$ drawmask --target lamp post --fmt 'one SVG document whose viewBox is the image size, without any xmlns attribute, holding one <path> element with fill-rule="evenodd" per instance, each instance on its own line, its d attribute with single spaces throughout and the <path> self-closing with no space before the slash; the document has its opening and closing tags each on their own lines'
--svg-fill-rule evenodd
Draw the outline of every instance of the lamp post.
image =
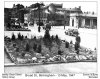
<svg viewBox="0 0 100 79">
<path fill-rule="evenodd" d="M 41 6 L 45 6 L 44 5 L 43 3 L 36 3 L 35 6 L 39 9 L 37 9 L 39 13 L 38 17 L 39 15 L 39 23 L 38 32 L 40 32 L 40 12 Z"/>
</svg>

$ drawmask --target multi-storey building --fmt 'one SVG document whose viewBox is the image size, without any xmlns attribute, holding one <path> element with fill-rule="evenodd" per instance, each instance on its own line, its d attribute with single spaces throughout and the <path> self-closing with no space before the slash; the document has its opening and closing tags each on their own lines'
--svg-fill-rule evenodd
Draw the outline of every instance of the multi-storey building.
<svg viewBox="0 0 100 79">
<path fill-rule="evenodd" d="M 81 6 L 73 8 L 70 8 L 66 9 L 68 8 L 63 8 L 63 4 L 54 4 L 52 3 L 46 6 L 42 7 L 41 6 L 40 13 L 40 21 L 44 23 L 44 24 L 49 21 L 51 23 L 54 25 L 61 26 L 69 26 L 79 28 L 84 28 L 82 27 L 89 28 L 96 28 L 97 26 L 97 18 L 96 14 L 92 13 L 93 14 L 87 13 L 83 13 L 81 9 Z M 28 18 L 29 22 L 31 22 L 35 23 L 39 22 L 39 11 L 36 9 L 30 9 L 30 13 L 28 13 L 29 17 L 28 16 L 29 20 Z"/>
</svg>

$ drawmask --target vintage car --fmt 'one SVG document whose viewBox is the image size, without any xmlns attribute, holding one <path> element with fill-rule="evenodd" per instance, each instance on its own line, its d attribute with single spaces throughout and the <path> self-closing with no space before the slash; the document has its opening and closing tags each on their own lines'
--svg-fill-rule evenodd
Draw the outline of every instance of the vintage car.
<svg viewBox="0 0 100 79">
<path fill-rule="evenodd" d="M 75 35 L 79 34 L 78 30 L 76 29 L 69 29 L 65 31 L 65 34 L 71 36 L 77 36 Z"/>
</svg>

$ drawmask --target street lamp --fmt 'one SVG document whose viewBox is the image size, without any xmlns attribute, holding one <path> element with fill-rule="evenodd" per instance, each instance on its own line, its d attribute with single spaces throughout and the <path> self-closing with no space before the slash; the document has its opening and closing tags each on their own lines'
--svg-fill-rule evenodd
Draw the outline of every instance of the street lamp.
<svg viewBox="0 0 100 79">
<path fill-rule="evenodd" d="M 45 6 L 44 5 L 43 3 L 37 3 L 36 2 L 35 7 L 39 8 L 37 9 L 39 13 L 38 17 L 39 15 L 39 23 L 38 32 L 40 32 L 40 12 L 41 6 Z"/>
</svg>

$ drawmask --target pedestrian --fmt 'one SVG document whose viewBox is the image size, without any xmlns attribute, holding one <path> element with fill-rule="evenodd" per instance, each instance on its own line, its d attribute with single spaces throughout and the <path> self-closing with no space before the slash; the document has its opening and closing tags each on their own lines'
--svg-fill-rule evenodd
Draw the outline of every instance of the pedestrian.
<svg viewBox="0 0 100 79">
<path fill-rule="evenodd" d="M 81 39 L 79 35 L 79 33 L 77 33 L 76 36 L 75 49 L 75 51 L 78 56 L 79 59 L 79 51 Z"/>
<path fill-rule="evenodd" d="M 79 48 L 80 46 L 78 42 L 76 40 L 75 45 L 75 51 L 78 56 L 79 54 Z"/>
<path fill-rule="evenodd" d="M 76 42 L 80 43 L 79 44 L 80 47 L 80 45 L 81 39 L 79 35 L 79 33 L 77 33 L 76 36 Z"/>
</svg>

